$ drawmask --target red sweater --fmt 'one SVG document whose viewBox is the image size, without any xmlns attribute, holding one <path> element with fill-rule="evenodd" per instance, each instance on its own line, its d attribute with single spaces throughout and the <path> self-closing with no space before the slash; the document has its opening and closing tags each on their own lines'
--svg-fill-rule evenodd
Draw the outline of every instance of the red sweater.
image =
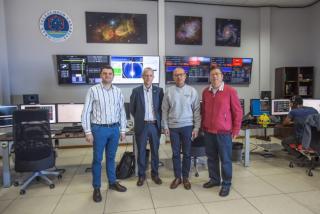
<svg viewBox="0 0 320 214">
<path fill-rule="evenodd" d="M 219 133 L 229 133 L 233 135 L 238 135 L 241 127 L 242 115 L 242 110 L 238 96 L 236 90 L 228 85 L 224 84 L 224 88 L 222 92 L 218 90 L 215 95 L 210 91 L 208 86 L 202 93 L 202 130 L 207 132 L 216 134 Z"/>
</svg>

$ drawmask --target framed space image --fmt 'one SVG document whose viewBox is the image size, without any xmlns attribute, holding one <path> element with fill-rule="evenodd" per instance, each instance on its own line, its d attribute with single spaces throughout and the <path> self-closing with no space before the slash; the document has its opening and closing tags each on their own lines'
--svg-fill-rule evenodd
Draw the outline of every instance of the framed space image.
<svg viewBox="0 0 320 214">
<path fill-rule="evenodd" d="M 241 31 L 241 20 L 231 19 L 226 19 L 216 18 L 216 46 L 223 46 L 240 47 Z"/>
<path fill-rule="evenodd" d="M 132 43 L 147 44 L 147 14 L 138 14 L 116 13 L 92 12 L 85 12 L 86 22 L 86 31 L 87 43 Z"/>
<path fill-rule="evenodd" d="M 181 16 L 175 16 L 175 44 L 190 45 L 202 45 L 202 17 Z"/>
</svg>

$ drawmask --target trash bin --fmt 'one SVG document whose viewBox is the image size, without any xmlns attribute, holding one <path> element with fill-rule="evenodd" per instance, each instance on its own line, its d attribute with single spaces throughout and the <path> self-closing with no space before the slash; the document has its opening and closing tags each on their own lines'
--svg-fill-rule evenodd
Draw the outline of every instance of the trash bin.
<svg viewBox="0 0 320 214">
<path fill-rule="evenodd" d="M 236 162 L 240 162 L 242 159 L 242 154 L 243 144 L 238 142 L 233 142 L 232 151 L 232 161 Z"/>
</svg>

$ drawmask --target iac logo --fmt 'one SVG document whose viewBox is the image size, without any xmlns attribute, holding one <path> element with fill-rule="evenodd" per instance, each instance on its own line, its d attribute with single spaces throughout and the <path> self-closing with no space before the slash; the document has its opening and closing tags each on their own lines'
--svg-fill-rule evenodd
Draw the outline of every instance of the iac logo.
<svg viewBox="0 0 320 214">
<path fill-rule="evenodd" d="M 40 30 L 43 35 L 51 41 L 56 42 L 62 42 L 66 40 L 71 36 L 73 29 L 73 25 L 71 20 L 68 15 L 61 11 L 57 10 L 50 10 L 43 14 L 40 19 Z"/>
</svg>

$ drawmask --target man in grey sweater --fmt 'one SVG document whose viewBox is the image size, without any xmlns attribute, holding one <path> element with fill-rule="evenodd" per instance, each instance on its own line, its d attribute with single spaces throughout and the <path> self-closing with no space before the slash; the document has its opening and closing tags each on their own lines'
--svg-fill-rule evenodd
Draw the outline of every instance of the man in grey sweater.
<svg viewBox="0 0 320 214">
<path fill-rule="evenodd" d="M 192 139 L 197 137 L 201 122 L 199 97 L 197 91 L 192 87 L 185 84 L 186 76 L 184 69 L 177 67 L 173 73 L 173 78 L 175 82 L 175 86 L 168 88 L 165 93 L 162 104 L 162 118 L 163 126 L 166 136 L 170 136 L 171 145 L 173 154 L 172 158 L 175 178 L 169 188 L 174 189 L 183 182 L 184 188 L 188 190 L 191 188 L 191 184 L 188 180 L 191 162 L 191 157 L 190 152 Z M 183 158 L 182 163 L 182 169 L 181 165 L 180 148 L 182 147 Z"/>
</svg>

